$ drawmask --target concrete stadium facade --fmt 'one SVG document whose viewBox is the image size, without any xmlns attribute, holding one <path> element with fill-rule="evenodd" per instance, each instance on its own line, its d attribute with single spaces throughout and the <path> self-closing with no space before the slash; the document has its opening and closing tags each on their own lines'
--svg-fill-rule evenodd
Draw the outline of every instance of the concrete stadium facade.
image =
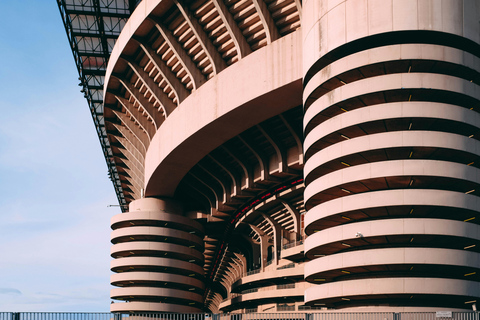
<svg viewBox="0 0 480 320">
<path fill-rule="evenodd" d="M 104 114 L 107 133 L 129 210 L 112 218 L 112 285 L 111 298 L 121 301 L 110 305 L 113 312 L 271 312 L 321 309 L 364 310 L 410 310 L 471 309 L 480 295 L 480 1 L 471 0 L 305 0 L 144 0 L 139 3 L 123 29 L 110 56 L 104 84 Z"/>
</svg>

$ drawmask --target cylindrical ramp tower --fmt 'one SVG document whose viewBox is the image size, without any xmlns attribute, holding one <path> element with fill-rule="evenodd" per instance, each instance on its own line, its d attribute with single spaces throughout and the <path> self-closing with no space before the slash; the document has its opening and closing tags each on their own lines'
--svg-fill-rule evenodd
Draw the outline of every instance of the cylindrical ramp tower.
<svg viewBox="0 0 480 320">
<path fill-rule="evenodd" d="M 305 280 L 318 285 L 305 290 L 305 303 L 312 305 L 341 308 L 385 306 L 390 308 L 420 306 L 425 307 L 470 309 L 480 295 L 480 73 L 480 1 L 470 0 L 305 0 L 303 4 L 304 122 L 305 181 L 306 231 L 305 255 L 312 260 L 305 267 Z"/>
<path fill-rule="evenodd" d="M 181 215 L 181 208 L 175 203 L 170 200 L 163 200 L 148 198 L 136 200 L 130 203 L 128 212 L 117 215 L 112 218 L 112 233 L 111 240 L 113 244 L 111 254 L 114 259 L 110 267 L 114 273 L 111 278 L 111 284 L 120 288 L 111 290 L 111 298 L 125 302 L 111 304 L 111 312 L 174 312 L 191 313 L 200 312 L 203 304 L 203 295 L 205 287 L 203 266 L 204 260 L 203 228 L 199 223 Z"/>
</svg>

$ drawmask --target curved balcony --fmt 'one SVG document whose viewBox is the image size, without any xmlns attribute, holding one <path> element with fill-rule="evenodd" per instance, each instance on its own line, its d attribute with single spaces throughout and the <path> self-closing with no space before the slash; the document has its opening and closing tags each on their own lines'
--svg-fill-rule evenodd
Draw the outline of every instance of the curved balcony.
<svg viewBox="0 0 480 320">
<path fill-rule="evenodd" d="M 389 277 L 393 274 L 403 273 L 407 277 L 439 277 L 480 281 L 480 253 L 467 250 L 415 247 L 417 248 L 393 248 L 367 249 L 356 251 L 352 251 L 329 255 L 315 260 L 306 264 L 305 271 L 305 280 L 312 282 L 331 282 L 344 280 L 368 278 L 374 274 L 378 277 Z"/>
<path fill-rule="evenodd" d="M 432 219 L 411 218 L 407 219 L 387 219 L 367 221 L 346 224 L 333 227 L 312 234 L 305 240 L 305 253 L 307 257 L 313 258 L 345 251 L 368 249 L 372 247 L 409 246 L 420 246 L 434 248 L 446 248 L 476 251 L 480 250 L 480 226 L 475 224 L 443 219 Z"/>
<path fill-rule="evenodd" d="M 257 307 L 261 305 L 276 303 L 274 304 L 281 303 L 290 302 L 290 303 L 303 301 L 305 288 L 302 286 L 298 286 L 294 288 L 284 289 L 279 289 L 276 287 L 269 289 L 266 288 L 261 290 L 234 296 L 230 299 L 228 299 L 221 303 L 219 308 L 224 312 L 246 308 Z"/>
<path fill-rule="evenodd" d="M 238 293 L 246 290 L 259 288 L 269 286 L 273 283 L 279 285 L 286 284 L 290 284 L 300 282 L 303 280 L 304 272 L 304 264 L 295 264 L 290 268 L 285 268 L 279 267 L 262 272 L 257 273 L 249 275 L 243 275 L 240 279 L 233 283 L 231 291 L 234 293 Z"/>
<path fill-rule="evenodd" d="M 480 282 L 454 279 L 422 278 L 413 277 L 415 278 L 392 278 L 370 279 L 354 280 L 342 281 L 341 287 L 336 283 L 327 283 L 320 286 L 311 287 L 305 290 L 305 300 L 311 303 L 320 301 L 327 306 L 335 308 L 341 308 L 362 306 L 367 304 L 372 305 L 372 300 L 376 305 L 403 306 L 407 305 L 414 306 L 425 306 L 462 309 L 471 306 L 467 302 L 478 299 L 478 294 L 480 287 Z"/>
<path fill-rule="evenodd" d="M 168 287 L 197 292 L 203 290 L 205 286 L 202 280 L 186 275 L 171 274 L 152 272 L 131 271 L 126 273 L 119 273 L 111 275 L 111 284 L 118 287 L 122 287 L 135 285 L 147 287 L 149 286 L 154 287 Z"/>
</svg>

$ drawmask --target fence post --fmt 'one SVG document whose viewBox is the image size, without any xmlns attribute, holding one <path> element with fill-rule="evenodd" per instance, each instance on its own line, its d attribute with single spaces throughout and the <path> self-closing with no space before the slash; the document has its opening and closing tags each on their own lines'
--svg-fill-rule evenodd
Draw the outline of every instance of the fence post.
<svg viewBox="0 0 480 320">
<path fill-rule="evenodd" d="M 20 320 L 20 313 L 12 313 L 12 320 Z"/>
</svg>

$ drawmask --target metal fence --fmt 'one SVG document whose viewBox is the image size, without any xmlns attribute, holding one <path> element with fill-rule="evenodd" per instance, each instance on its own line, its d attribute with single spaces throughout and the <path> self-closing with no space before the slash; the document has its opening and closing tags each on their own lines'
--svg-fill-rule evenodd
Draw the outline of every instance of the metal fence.
<svg viewBox="0 0 480 320">
<path fill-rule="evenodd" d="M 111 313 L 82 313 L 78 312 L 74 313 L 66 312 L 19 312 L 21 313 L 13 312 L 14 313 L 6 312 L 0 312 L 0 320 L 120 320 L 118 317 L 115 319 L 115 315 Z"/>
<path fill-rule="evenodd" d="M 299 240 L 293 241 L 283 245 L 282 249 L 284 250 L 301 245 L 303 244 L 304 240 L 302 239 L 303 240 Z"/>
<path fill-rule="evenodd" d="M 370 313 L 356 312 L 346 313 L 348 312 L 341 313 L 337 312 L 327 313 L 326 312 L 322 313 L 312 313 L 308 320 L 401 320 L 397 318 L 398 313 L 388 312 L 372 312 Z"/>
<path fill-rule="evenodd" d="M 387 312 L 339 312 L 323 311 L 317 310 L 308 312 L 256 313 L 254 309 L 249 309 L 247 313 L 215 314 L 204 313 L 198 314 L 162 313 L 128 314 L 104 313 L 74 313 L 24 312 L 19 313 L 11 312 L 0 312 L 0 320 L 480 320 L 479 312 L 403 312 L 399 313 Z"/>
</svg>

